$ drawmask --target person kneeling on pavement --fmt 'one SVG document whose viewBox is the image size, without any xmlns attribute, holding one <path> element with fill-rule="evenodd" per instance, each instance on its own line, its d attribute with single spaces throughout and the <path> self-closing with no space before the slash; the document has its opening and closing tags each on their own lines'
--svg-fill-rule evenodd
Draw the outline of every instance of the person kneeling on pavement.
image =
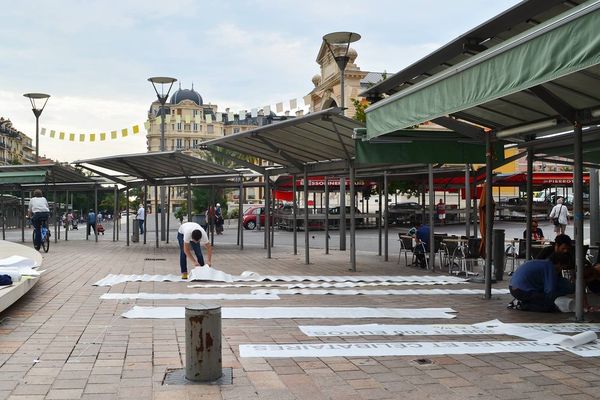
<svg viewBox="0 0 600 400">
<path fill-rule="evenodd" d="M 203 244 L 207 251 L 207 261 L 209 265 L 211 264 L 212 248 L 208 240 L 208 236 L 203 228 L 199 224 L 192 222 L 187 222 L 180 226 L 177 237 L 180 249 L 180 268 L 182 276 L 182 279 L 188 279 L 187 260 L 189 258 L 194 266 L 201 266 L 205 264 L 202 252 L 200 245 Z M 191 253 L 193 249 L 194 254 Z"/>
<path fill-rule="evenodd" d="M 421 268 L 426 268 L 427 266 L 426 255 L 429 251 L 430 229 L 428 225 L 422 224 L 419 222 L 417 222 L 416 227 L 416 231 L 415 235 L 416 243 L 414 251 L 417 261 L 417 265 Z"/>
<path fill-rule="evenodd" d="M 555 242 L 555 248 L 561 251 L 554 251 L 548 259 L 540 260 L 532 260 L 524 263 L 513 273 L 509 286 L 510 292 L 519 303 L 517 308 L 525 311 L 546 312 L 559 311 L 554 302 L 557 297 L 563 296 L 574 293 L 575 287 L 570 281 L 562 276 L 562 270 L 570 268 L 572 260 L 571 253 L 571 240 L 569 236 L 563 234 L 556 237 Z"/>
</svg>

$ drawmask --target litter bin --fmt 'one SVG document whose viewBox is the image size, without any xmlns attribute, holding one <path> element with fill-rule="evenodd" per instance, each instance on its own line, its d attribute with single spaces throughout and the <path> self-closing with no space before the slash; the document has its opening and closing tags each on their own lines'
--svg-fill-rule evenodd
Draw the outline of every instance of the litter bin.
<svg viewBox="0 0 600 400">
<path fill-rule="evenodd" d="M 132 232 L 131 241 L 135 243 L 139 242 L 139 222 L 137 218 L 134 218 L 132 224 Z"/>
<path fill-rule="evenodd" d="M 504 271 L 505 267 L 505 251 L 504 247 L 505 239 L 505 229 L 494 229 L 493 232 L 492 258 L 496 280 L 499 281 L 503 280 Z"/>
</svg>

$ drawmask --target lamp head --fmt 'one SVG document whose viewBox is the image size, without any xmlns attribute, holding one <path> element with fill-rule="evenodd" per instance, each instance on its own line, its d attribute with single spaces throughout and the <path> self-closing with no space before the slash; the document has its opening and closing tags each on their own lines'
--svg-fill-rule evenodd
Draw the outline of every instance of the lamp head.
<svg viewBox="0 0 600 400">
<path fill-rule="evenodd" d="M 154 89 L 161 104 L 165 103 L 167 99 L 172 86 L 177 80 L 176 78 L 168 77 L 151 77 L 147 80 L 152 83 Z M 165 94 L 165 85 L 169 85 L 168 88 Z M 157 86 L 157 85 L 160 85 L 160 94 Z"/>
<path fill-rule="evenodd" d="M 33 112 L 38 116 L 43 110 L 47 102 L 50 95 L 42 93 L 27 93 L 22 96 L 29 98 L 31 103 Z"/>
</svg>

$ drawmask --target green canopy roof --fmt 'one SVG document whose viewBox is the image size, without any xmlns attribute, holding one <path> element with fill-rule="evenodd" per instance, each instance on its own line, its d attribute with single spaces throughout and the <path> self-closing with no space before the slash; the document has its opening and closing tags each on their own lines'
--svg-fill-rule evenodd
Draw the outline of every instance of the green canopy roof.
<svg viewBox="0 0 600 400">
<path fill-rule="evenodd" d="M 469 122 L 499 130 L 561 116 L 552 108 L 527 90 L 541 84 L 552 95 L 577 110 L 588 110 L 600 107 L 600 98 L 597 91 L 600 80 L 600 0 L 594 0 L 582 4 L 459 64 L 367 108 L 367 138 L 370 139 L 447 115 L 453 115 Z"/>
<path fill-rule="evenodd" d="M 21 172 L 0 172 L 0 184 L 12 184 L 35 183 L 43 183 L 46 178 L 46 171 L 23 171 Z"/>
</svg>

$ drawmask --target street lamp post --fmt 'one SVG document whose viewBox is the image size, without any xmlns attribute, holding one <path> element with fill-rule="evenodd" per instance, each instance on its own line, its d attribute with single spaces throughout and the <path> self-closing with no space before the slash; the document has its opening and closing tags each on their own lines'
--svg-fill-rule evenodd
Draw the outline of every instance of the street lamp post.
<svg viewBox="0 0 600 400">
<path fill-rule="evenodd" d="M 169 77 L 152 77 L 147 80 L 151 82 L 156 93 L 159 102 L 161 106 L 161 128 L 160 147 L 160 151 L 165 151 L 165 104 L 168 98 L 171 89 L 173 85 L 177 80 L 177 79 Z M 161 218 L 161 241 L 166 241 L 165 220 L 165 212 L 164 208 L 165 202 L 165 188 L 161 185 L 160 190 Z M 168 88 L 165 94 L 165 86 L 168 85 Z M 161 86 L 159 91 L 157 86 Z"/>
<path fill-rule="evenodd" d="M 323 40 L 327 46 L 332 56 L 336 62 L 340 70 L 341 99 L 340 103 L 340 107 L 342 110 L 342 115 L 345 115 L 345 99 L 344 76 L 344 72 L 350 58 L 349 58 L 348 54 L 350 43 L 358 41 L 361 37 L 358 33 L 350 32 L 333 32 L 323 36 Z M 334 46 L 343 48 L 342 52 L 336 55 L 334 50 Z"/>
<path fill-rule="evenodd" d="M 36 152 L 35 161 L 37 165 L 39 162 L 39 118 L 43 111 L 50 95 L 42 93 L 27 93 L 23 96 L 29 98 L 32 106 L 32 110 L 35 116 L 36 120 Z M 39 104 L 36 105 L 36 101 L 43 102 L 40 108 Z"/>
</svg>

